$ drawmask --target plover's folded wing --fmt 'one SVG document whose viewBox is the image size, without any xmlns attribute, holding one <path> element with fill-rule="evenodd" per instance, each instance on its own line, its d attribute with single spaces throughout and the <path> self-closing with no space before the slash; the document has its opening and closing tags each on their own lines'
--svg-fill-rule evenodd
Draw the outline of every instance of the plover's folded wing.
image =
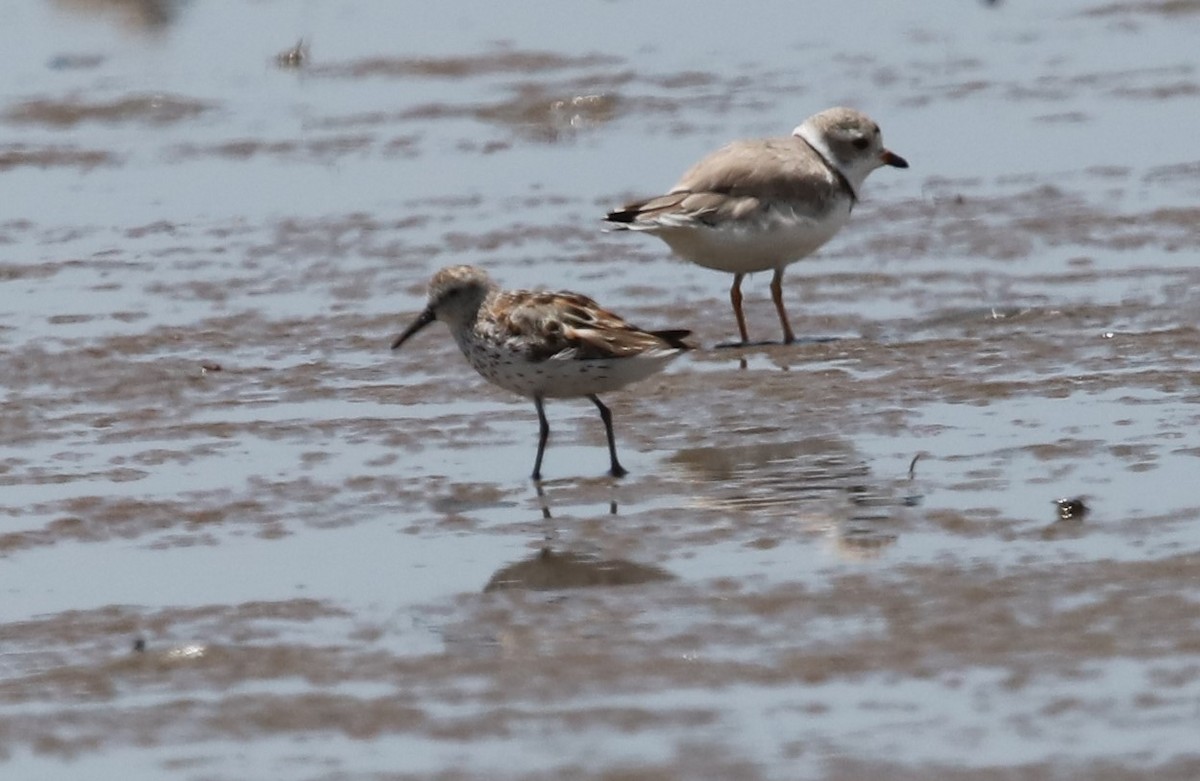
<svg viewBox="0 0 1200 781">
<path fill-rule="evenodd" d="M 629 204 L 608 214 L 606 220 L 631 230 L 678 227 L 700 223 L 715 225 L 760 218 L 772 209 L 784 208 L 791 212 L 802 211 L 814 216 L 827 210 L 842 193 L 837 176 L 809 146 L 796 137 L 735 141 L 710 154 L 690 168 L 669 193 Z"/>
<path fill-rule="evenodd" d="M 712 193 L 734 198 L 753 198 L 763 202 L 778 201 L 808 201 L 819 202 L 837 196 L 841 186 L 830 166 L 801 139 L 793 137 L 734 141 L 702 159 L 685 172 L 679 181 L 672 189 L 672 193 Z"/>
</svg>

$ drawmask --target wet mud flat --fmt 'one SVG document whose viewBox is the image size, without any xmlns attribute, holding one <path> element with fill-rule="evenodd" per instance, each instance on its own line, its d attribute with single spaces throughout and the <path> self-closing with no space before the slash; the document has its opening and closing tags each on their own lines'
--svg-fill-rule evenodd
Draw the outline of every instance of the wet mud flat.
<svg viewBox="0 0 1200 781">
<path fill-rule="evenodd" d="M 23 83 L 7 82 L 0 105 L 0 182 L 23 198 L 0 222 L 0 341 L 4 375 L 0 441 L 0 759 L 6 777 L 239 778 L 700 778 L 1193 779 L 1200 675 L 1200 496 L 1193 484 L 1200 453 L 1200 188 L 1195 150 L 1180 136 L 1196 77 L 1187 33 L 1200 11 L 1187 3 L 1085 3 L 1037 12 L 1002 3 L 889 12 L 870 32 L 830 9 L 827 40 L 760 28 L 698 34 L 700 59 L 653 13 L 633 32 L 609 18 L 627 4 L 581 4 L 571 14 L 431 21 L 432 30 L 408 32 L 387 5 L 299 13 L 281 2 L 219 12 L 192 4 L 57 2 L 13 18 Z M 729 277 L 670 260 L 664 246 L 599 230 L 605 208 L 668 183 L 698 154 L 734 136 L 786 132 L 805 112 L 836 101 L 863 104 L 913 169 L 871 181 L 849 227 L 815 257 L 789 269 L 784 291 L 800 343 L 730 349 Z M 469 369 L 439 323 L 393 354 L 388 341 L 421 306 L 428 275 L 454 262 L 481 263 L 504 285 L 578 288 L 647 328 L 690 327 L 699 347 L 664 373 L 609 398 L 627 479 L 608 479 L 602 425 L 587 401 L 550 401 L 551 438 L 540 488 L 529 481 L 537 428 L 533 405 L 493 389 Z M 751 336 L 778 338 L 765 278 L 744 285 Z"/>
</svg>

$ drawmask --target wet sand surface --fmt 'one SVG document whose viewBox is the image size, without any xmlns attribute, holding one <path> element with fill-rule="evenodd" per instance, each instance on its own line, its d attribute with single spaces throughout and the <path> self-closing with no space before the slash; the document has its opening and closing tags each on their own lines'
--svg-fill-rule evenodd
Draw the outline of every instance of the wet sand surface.
<svg viewBox="0 0 1200 781">
<path fill-rule="evenodd" d="M 60 0 L 5 8 L 0 105 L 0 355 L 4 376 L 0 439 L 0 764 L 4 778 L 375 779 L 1197 779 L 1200 711 L 1200 156 L 1194 140 L 1200 2 L 759 5 L 733 19 L 724 4 L 595 2 L 527 7 L 475 3 L 447 10 L 378 2 L 220 4 Z M 730 349 L 729 277 L 677 261 L 653 238 L 603 233 L 599 217 L 628 197 L 657 193 L 703 153 L 734 137 L 785 134 L 808 114 L 842 102 L 867 110 L 912 168 L 874 173 L 849 226 L 817 255 L 789 269 L 784 292 L 800 342 Z M 422 308 L 427 277 L 449 263 L 481 263 L 505 286 L 579 289 L 648 328 L 690 327 L 700 348 L 640 385 L 608 397 L 628 478 L 609 479 L 601 422 L 586 400 L 548 402 L 552 436 L 540 490 L 529 479 L 537 427 L 533 405 L 492 388 L 470 370 L 439 323 L 392 354 L 388 342 Z M 779 338 L 765 276 L 744 285 L 751 336 Z"/>
</svg>

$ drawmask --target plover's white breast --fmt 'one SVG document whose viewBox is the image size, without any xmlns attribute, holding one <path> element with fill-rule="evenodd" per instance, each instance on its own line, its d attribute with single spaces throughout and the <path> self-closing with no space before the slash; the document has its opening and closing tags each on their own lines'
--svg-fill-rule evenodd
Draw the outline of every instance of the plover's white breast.
<svg viewBox="0 0 1200 781">
<path fill-rule="evenodd" d="M 749 273 L 774 269 L 791 264 L 809 255 L 831 239 L 849 220 L 852 202 L 849 196 L 835 200 L 826 211 L 814 214 L 813 204 L 801 202 L 772 202 L 758 214 L 743 218 L 711 219 L 666 215 L 651 225 L 643 224 L 632 228 L 653 233 L 667 243 L 676 254 L 703 267 L 733 273 Z"/>
</svg>

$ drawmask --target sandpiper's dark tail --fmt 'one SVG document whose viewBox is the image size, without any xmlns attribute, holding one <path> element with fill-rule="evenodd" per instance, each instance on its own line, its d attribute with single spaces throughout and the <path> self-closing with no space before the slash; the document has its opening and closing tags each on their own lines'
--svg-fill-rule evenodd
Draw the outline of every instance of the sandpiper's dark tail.
<svg viewBox="0 0 1200 781">
<path fill-rule="evenodd" d="M 650 332 L 655 336 L 666 342 L 670 347 L 678 349 L 687 350 L 693 349 L 692 345 L 682 341 L 691 334 L 691 330 L 679 329 Z"/>
</svg>

